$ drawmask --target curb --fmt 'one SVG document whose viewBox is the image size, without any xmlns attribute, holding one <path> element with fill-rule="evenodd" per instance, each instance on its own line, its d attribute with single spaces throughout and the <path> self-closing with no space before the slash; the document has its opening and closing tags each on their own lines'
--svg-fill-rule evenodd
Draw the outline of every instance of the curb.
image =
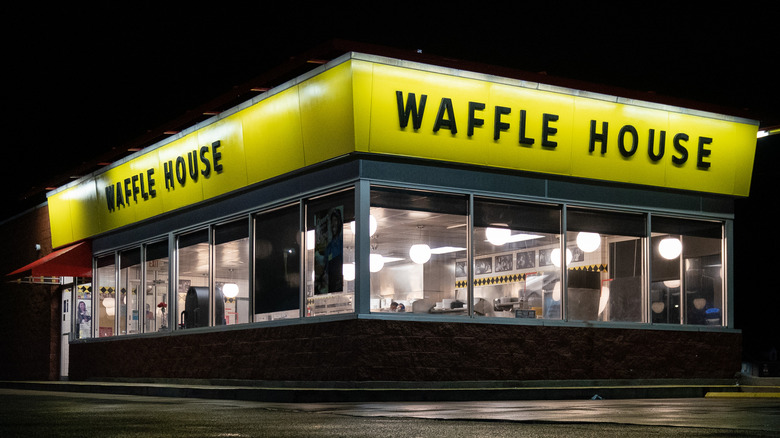
<svg viewBox="0 0 780 438">
<path fill-rule="evenodd" d="M 462 401 L 583 400 L 673 398 L 731 397 L 737 396 L 764 395 L 772 393 L 743 393 L 738 385 L 694 383 L 688 384 L 607 384 L 599 385 L 571 382 L 567 385 L 557 384 L 531 386 L 505 385 L 441 385 L 422 384 L 418 386 L 394 384 L 390 381 L 380 385 L 361 386 L 357 383 L 338 386 L 320 386 L 302 383 L 297 386 L 280 382 L 265 382 L 259 386 L 248 385 L 159 383 L 42 381 L 0 381 L 0 388 L 11 389 L 81 393 L 235 400 L 288 403 L 343 402 L 411 402 L 418 401 L 429 402 Z"/>
</svg>

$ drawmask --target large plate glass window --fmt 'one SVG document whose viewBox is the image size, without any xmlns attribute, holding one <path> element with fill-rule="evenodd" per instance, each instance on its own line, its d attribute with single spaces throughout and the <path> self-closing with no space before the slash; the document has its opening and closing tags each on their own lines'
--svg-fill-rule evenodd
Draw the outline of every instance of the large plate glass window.
<svg viewBox="0 0 780 438">
<path fill-rule="evenodd" d="M 141 252 L 140 248 L 136 248 L 120 252 L 120 268 L 119 272 L 120 286 L 120 293 L 117 304 L 119 311 L 119 335 L 140 333 L 141 328 L 140 323 L 140 309 L 141 293 L 143 293 L 141 281 L 142 268 L 141 263 Z"/>
<path fill-rule="evenodd" d="M 561 209 L 557 206 L 553 206 L 484 199 L 475 199 L 473 239 L 474 261 L 473 269 L 475 308 L 474 315 L 515 318 L 548 319 L 559 319 L 561 315 L 560 263 L 553 263 L 553 259 L 560 251 L 560 237 Z M 456 264 L 456 280 L 461 283 L 467 280 L 466 259 L 457 259 Z"/>
<path fill-rule="evenodd" d="M 350 189 L 341 192 L 309 200 L 306 204 L 306 270 L 305 274 L 306 288 L 306 316 L 310 316 L 354 312 L 354 270 L 349 268 L 354 266 L 354 231 L 350 223 L 354 221 L 354 211 L 355 201 L 354 190 Z"/>
<path fill-rule="evenodd" d="M 168 286 L 169 268 L 168 241 L 162 241 L 149 244 L 145 246 L 146 255 L 145 260 L 145 266 L 146 270 L 145 277 L 146 284 L 144 302 L 144 331 L 148 333 L 168 330 L 170 326 L 169 315 L 169 307 Z"/>
<path fill-rule="evenodd" d="M 259 214 L 255 218 L 255 256 L 255 284 L 254 307 L 255 321 L 266 321 L 278 319 L 293 318 L 300 316 L 301 254 L 300 209 L 298 204 Z"/>
<path fill-rule="evenodd" d="M 249 238 L 248 234 L 249 226 L 248 219 L 241 219 L 228 223 L 214 226 L 215 287 L 217 294 L 216 301 L 221 295 L 222 305 L 224 309 L 223 320 L 215 320 L 216 325 L 230 325 L 249 322 Z M 221 303 L 215 303 L 217 309 Z"/>
<path fill-rule="evenodd" d="M 598 211 L 574 208 L 568 208 L 567 213 L 567 239 L 566 262 L 568 270 L 567 307 L 567 320 L 608 321 L 644 322 L 643 289 L 643 243 L 646 232 L 646 215 L 639 214 Z"/>
<path fill-rule="evenodd" d="M 652 235 L 652 262 L 651 266 L 652 278 L 650 299 L 652 322 L 659 323 L 706 325 L 722 325 L 726 323 L 723 313 L 723 277 L 722 260 L 723 228 L 721 223 L 653 216 L 651 221 Z"/>
<path fill-rule="evenodd" d="M 115 324 L 117 300 L 116 285 L 116 267 L 114 254 L 98 257 L 96 261 L 96 265 L 95 292 L 97 297 L 96 308 L 93 312 L 93 319 L 97 337 L 106 337 L 115 335 Z"/>
<path fill-rule="evenodd" d="M 208 228 L 198 231 L 178 236 L 177 243 L 178 250 L 177 263 L 177 308 L 179 312 L 177 316 L 179 327 L 184 329 L 209 326 L 211 302 L 210 293 L 210 256 L 209 235 Z M 219 306 L 215 314 L 218 320 L 224 317 L 224 306 Z"/>
<path fill-rule="evenodd" d="M 377 187 L 372 187 L 370 215 L 376 226 L 371 236 L 370 293 L 370 307 L 372 312 L 411 312 L 421 314 L 454 315 L 468 316 L 468 287 L 457 271 L 458 263 L 462 268 L 467 259 L 468 199 L 464 196 Z"/>
</svg>

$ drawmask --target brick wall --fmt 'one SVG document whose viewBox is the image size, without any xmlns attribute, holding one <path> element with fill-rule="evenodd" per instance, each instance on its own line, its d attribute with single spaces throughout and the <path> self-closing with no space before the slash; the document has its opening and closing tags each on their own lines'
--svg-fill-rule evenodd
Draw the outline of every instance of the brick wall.
<svg viewBox="0 0 780 438">
<path fill-rule="evenodd" d="M 0 379 L 11 380 L 29 379 L 46 380 L 55 380 L 59 378 L 61 297 L 58 286 L 10 283 L 7 274 L 52 252 L 48 208 L 44 206 L 29 211 L 22 215 L 2 223 L 0 227 L 4 247 L 0 254 L 0 294 L 2 298 L 0 311 Z M 35 244 L 42 245 L 40 250 L 35 250 Z"/>
<path fill-rule="evenodd" d="M 354 319 L 343 321 L 145 338 L 130 338 L 71 345 L 70 375 L 73 380 L 100 378 L 170 378 L 322 381 L 439 381 L 694 378 L 732 378 L 740 368 L 741 335 L 737 333 L 500 325 L 487 324 Z"/>
</svg>

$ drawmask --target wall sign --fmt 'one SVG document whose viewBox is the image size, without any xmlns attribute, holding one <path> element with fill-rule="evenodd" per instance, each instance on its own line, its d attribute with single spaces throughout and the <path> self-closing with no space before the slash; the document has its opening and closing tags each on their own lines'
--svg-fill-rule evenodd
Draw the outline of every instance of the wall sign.
<svg viewBox="0 0 780 438">
<path fill-rule="evenodd" d="M 57 247 L 208 200 L 298 169 L 355 152 L 419 158 L 545 174 L 732 196 L 748 196 L 759 123 L 753 121 L 601 95 L 351 52 L 311 73 L 149 148 L 132 158 L 48 194 L 53 247 Z"/>
<path fill-rule="evenodd" d="M 203 146 L 198 150 L 193 150 L 163 163 L 162 175 L 165 191 L 175 190 L 177 186 L 182 188 L 187 184 L 197 184 L 199 179 L 207 179 L 211 177 L 212 171 L 217 174 L 223 171 L 222 154 L 220 150 L 221 143 L 218 139 L 209 146 Z M 114 183 L 109 183 L 104 187 L 106 204 L 108 211 L 113 212 L 120 208 L 126 208 L 143 201 L 155 198 L 158 194 L 157 185 L 156 168 L 152 167 Z"/>
</svg>

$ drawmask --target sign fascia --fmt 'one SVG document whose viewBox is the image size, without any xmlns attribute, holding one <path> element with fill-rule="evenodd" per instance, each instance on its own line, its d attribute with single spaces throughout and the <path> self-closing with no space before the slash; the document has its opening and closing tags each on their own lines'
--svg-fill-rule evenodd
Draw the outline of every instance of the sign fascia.
<svg viewBox="0 0 780 438">
<path fill-rule="evenodd" d="M 758 124 L 750 121 L 559 88 L 360 54 L 350 54 L 256 99 L 72 185 L 48 194 L 53 245 L 60 246 L 219 196 L 327 160 L 355 152 L 394 155 L 649 186 L 739 196 L 748 196 Z"/>
</svg>

